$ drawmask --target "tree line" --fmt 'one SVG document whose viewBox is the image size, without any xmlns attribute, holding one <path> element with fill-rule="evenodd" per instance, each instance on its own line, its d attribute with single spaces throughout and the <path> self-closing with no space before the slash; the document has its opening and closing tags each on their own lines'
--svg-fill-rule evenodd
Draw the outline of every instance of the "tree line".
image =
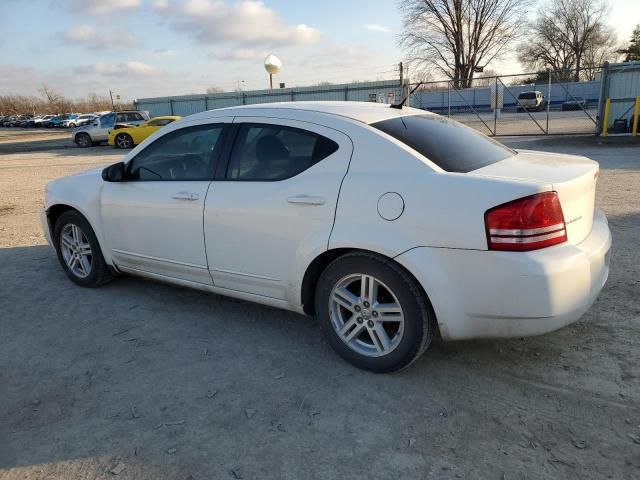
<svg viewBox="0 0 640 480">
<path fill-rule="evenodd" d="M 398 4 L 403 18 L 403 29 L 399 41 L 412 65 L 419 70 L 422 78 L 448 78 L 456 88 L 467 88 L 476 84 L 479 77 L 486 76 L 487 66 L 513 53 L 524 69 L 537 73 L 538 79 L 551 77 L 552 81 L 595 80 L 599 67 L 605 62 L 640 60 L 640 24 L 634 31 L 628 47 L 623 48 L 617 39 L 614 28 L 607 23 L 608 10 L 604 0 L 549 0 L 541 6 L 533 18 L 527 16 L 531 0 L 400 0 Z"/>
<path fill-rule="evenodd" d="M 39 90 L 40 96 L 11 94 L 9 95 L 0 95 L 0 114 L 5 115 L 25 115 L 48 114 L 79 113 L 88 113 L 112 110 L 112 105 L 110 97 L 106 96 L 101 96 L 94 93 L 88 94 L 85 98 L 77 99 L 70 99 L 48 86 L 44 84 Z M 132 105 L 117 105 L 116 109 L 130 109 Z"/>
</svg>

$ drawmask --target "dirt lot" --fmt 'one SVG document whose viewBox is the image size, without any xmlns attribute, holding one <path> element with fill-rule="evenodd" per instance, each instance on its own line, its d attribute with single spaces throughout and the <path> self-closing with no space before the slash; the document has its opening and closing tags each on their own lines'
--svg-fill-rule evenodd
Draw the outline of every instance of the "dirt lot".
<svg viewBox="0 0 640 480">
<path fill-rule="evenodd" d="M 44 184 L 50 179 L 119 160 L 120 153 L 108 147 L 41 151 L 39 145 L 0 146 L 0 479 L 90 479 L 101 478 L 178 479 L 337 479 L 450 479 L 640 479 L 640 303 L 640 145 L 598 145 L 592 138 L 502 139 L 523 148 L 582 153 L 602 162 L 597 202 L 608 216 L 614 237 L 611 276 L 599 300 L 580 322 L 553 334 L 524 340 L 478 341 L 435 345 L 409 369 L 393 375 L 374 375 L 352 368 L 330 350 L 313 319 L 248 303 L 126 277 L 97 290 L 85 290 L 70 284 L 40 232 L 38 217 Z"/>
</svg>

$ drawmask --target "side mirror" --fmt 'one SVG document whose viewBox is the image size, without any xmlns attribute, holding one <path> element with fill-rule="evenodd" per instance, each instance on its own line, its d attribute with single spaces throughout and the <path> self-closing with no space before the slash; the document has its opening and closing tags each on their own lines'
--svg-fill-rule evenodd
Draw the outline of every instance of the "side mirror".
<svg viewBox="0 0 640 480">
<path fill-rule="evenodd" d="M 102 173 L 102 177 L 104 181 L 109 182 L 120 182 L 124 181 L 125 173 L 125 166 L 124 162 L 118 162 L 103 169 Z"/>
</svg>

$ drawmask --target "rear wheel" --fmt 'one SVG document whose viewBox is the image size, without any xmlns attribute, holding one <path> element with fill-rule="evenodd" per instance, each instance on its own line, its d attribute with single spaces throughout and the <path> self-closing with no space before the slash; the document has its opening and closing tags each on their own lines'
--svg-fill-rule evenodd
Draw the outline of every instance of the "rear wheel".
<svg viewBox="0 0 640 480">
<path fill-rule="evenodd" d="M 85 218 L 76 211 L 69 211 L 62 214 L 57 221 L 54 228 L 53 240 L 59 261 L 68 277 L 76 284 L 86 287 L 96 287 L 113 279 L 115 275 L 104 260 L 98 241 L 91 227 Z"/>
<path fill-rule="evenodd" d="M 75 141 L 78 146 L 82 148 L 86 148 L 92 146 L 92 143 L 93 144 L 89 135 L 85 133 L 80 133 L 75 136 Z"/>
<path fill-rule="evenodd" d="M 115 144 L 117 148 L 124 149 L 128 149 L 133 148 L 134 144 L 132 137 L 128 134 L 124 133 L 120 134 L 118 134 L 115 138 Z"/>
<path fill-rule="evenodd" d="M 316 291 L 315 304 L 317 317 L 330 344 L 341 356 L 357 367 L 379 373 L 391 372 L 408 366 L 424 352 L 431 342 L 435 333 L 435 316 L 426 297 L 415 280 L 401 267 L 389 259 L 365 252 L 356 252 L 340 257 L 328 266 L 320 277 Z"/>
</svg>

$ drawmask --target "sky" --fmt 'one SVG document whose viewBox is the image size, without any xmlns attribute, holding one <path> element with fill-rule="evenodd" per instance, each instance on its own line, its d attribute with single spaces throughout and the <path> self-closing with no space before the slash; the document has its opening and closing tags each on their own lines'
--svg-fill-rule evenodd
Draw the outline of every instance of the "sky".
<svg viewBox="0 0 640 480">
<path fill-rule="evenodd" d="M 239 88 L 246 90 L 268 88 L 268 76 L 263 67 L 264 56 L 272 52 L 282 60 L 283 68 L 273 81 L 292 86 L 310 85 L 323 81 L 335 83 L 396 78 L 398 62 L 404 58 L 397 40 L 403 24 L 395 0 L 36 0 L 0 0 L 0 94 L 36 95 L 43 83 L 72 98 L 80 98 L 92 93 L 108 95 L 110 89 L 123 100 L 168 95 L 203 93 L 211 86 L 229 91 Z M 640 22 L 640 3 L 636 0 L 609 0 L 609 22 L 616 27 L 620 41 L 627 41 L 636 22 Z M 488 67 L 502 74 L 521 72 L 521 67 L 511 56 Z M 533 0 L 531 16 L 539 6 Z"/>
</svg>

